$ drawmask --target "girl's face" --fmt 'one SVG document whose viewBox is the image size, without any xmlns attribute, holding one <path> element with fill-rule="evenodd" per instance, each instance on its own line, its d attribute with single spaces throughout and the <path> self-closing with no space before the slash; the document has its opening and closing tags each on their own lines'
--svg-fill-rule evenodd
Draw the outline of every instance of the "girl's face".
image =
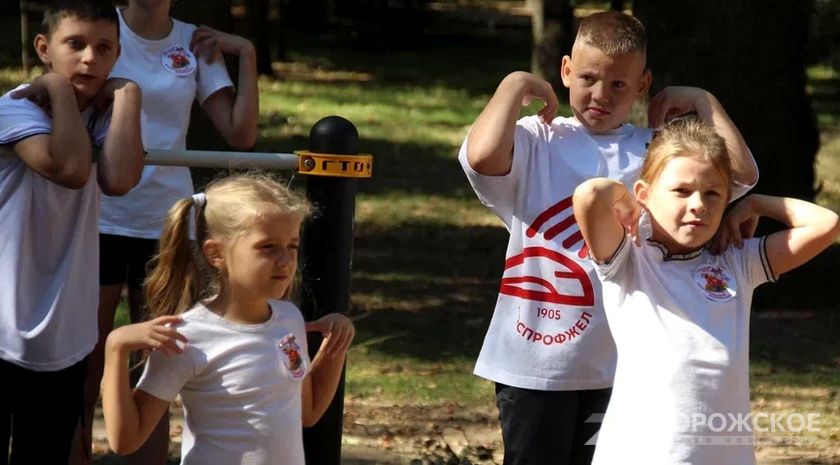
<svg viewBox="0 0 840 465">
<path fill-rule="evenodd" d="M 710 240 L 716 232 L 720 223 L 729 198 L 729 187 L 712 163 L 704 159 L 688 155 L 676 157 L 669 161 L 654 182 L 650 185 L 643 181 L 638 181 L 635 186 L 636 198 L 650 213 L 653 230 L 652 239 L 665 245 L 672 254 L 686 253 L 697 249 Z"/>
<path fill-rule="evenodd" d="M 278 212 L 267 215 L 257 220 L 249 230 L 237 238 L 232 245 L 224 247 L 224 257 L 222 269 L 222 275 L 231 289 L 246 292 L 251 298 L 272 299 L 282 299 L 290 287 L 297 269 L 301 221 L 299 217 Z"/>
</svg>

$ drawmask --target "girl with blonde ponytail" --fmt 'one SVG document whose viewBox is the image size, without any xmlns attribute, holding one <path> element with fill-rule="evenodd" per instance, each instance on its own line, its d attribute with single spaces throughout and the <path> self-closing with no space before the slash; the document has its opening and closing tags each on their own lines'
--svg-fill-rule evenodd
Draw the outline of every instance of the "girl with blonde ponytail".
<svg viewBox="0 0 840 465">
<path fill-rule="evenodd" d="M 307 201 L 267 176 L 250 174 L 227 177 L 210 185 L 205 192 L 178 201 L 169 212 L 152 272 L 146 282 L 146 297 L 152 317 L 148 322 L 125 326 L 112 332 L 107 338 L 103 395 L 103 409 L 110 446 L 120 455 L 133 452 L 145 442 L 176 396 L 181 395 L 185 413 L 181 464 L 276 463 L 304 465 L 302 427 L 315 424 L 331 402 L 337 387 L 346 354 L 355 332 L 349 318 L 336 314 L 305 324 L 299 309 L 288 300 L 296 273 L 301 224 L 311 210 Z M 129 387 L 127 355 L 136 350 L 151 350 L 144 372 L 133 393 Z M 326 337 L 316 357 L 310 362 L 306 344 L 306 331 L 319 331 Z"/>
</svg>

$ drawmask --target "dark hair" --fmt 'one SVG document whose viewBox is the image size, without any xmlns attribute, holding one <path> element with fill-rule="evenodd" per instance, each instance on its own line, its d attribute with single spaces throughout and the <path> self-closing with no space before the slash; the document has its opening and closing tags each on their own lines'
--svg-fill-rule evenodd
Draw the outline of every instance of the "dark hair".
<svg viewBox="0 0 840 465">
<path fill-rule="evenodd" d="M 82 20 L 92 21 L 106 21 L 115 24 L 117 28 L 117 35 L 119 38 L 119 19 L 116 9 L 110 0 L 49 0 L 45 5 L 45 10 L 42 23 L 42 33 L 49 37 L 55 30 L 62 19 L 72 16 Z"/>
<path fill-rule="evenodd" d="M 635 52 L 646 53 L 646 33 L 643 24 L 636 18 L 617 11 L 594 13 L 581 21 L 578 31 L 576 41 L 592 46 L 608 55 L 614 55 Z"/>
</svg>

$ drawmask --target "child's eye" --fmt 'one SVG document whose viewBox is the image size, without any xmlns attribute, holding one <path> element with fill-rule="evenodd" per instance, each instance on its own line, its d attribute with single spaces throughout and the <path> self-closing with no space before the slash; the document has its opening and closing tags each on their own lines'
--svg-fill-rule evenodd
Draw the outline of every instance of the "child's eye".
<svg viewBox="0 0 840 465">
<path fill-rule="evenodd" d="M 268 251 L 272 250 L 274 248 L 274 244 L 265 244 L 260 247 L 261 250 Z"/>
<path fill-rule="evenodd" d="M 67 42 L 70 47 L 75 50 L 80 50 L 84 48 L 84 45 L 80 42 L 76 40 L 70 40 Z"/>
<path fill-rule="evenodd" d="M 676 193 L 681 195 L 685 195 L 689 194 L 689 190 L 686 188 L 676 188 L 671 190 Z"/>
<path fill-rule="evenodd" d="M 715 191 L 707 191 L 706 194 L 707 196 L 716 197 L 721 197 L 720 193 L 719 193 Z"/>
<path fill-rule="evenodd" d="M 591 76 L 587 75 L 583 75 L 582 77 L 581 75 L 581 79 L 588 83 L 594 82 L 596 80 Z"/>
<path fill-rule="evenodd" d="M 289 248 L 294 250 L 298 250 L 300 247 L 300 245 L 298 244 L 293 244 L 289 245 Z"/>
<path fill-rule="evenodd" d="M 618 81 L 617 81 L 613 83 L 613 86 L 617 88 L 622 88 L 626 86 L 626 84 L 622 82 Z"/>
<path fill-rule="evenodd" d="M 100 53 L 106 53 L 110 51 L 111 50 L 111 46 L 105 45 L 100 45 L 99 48 Z"/>
</svg>

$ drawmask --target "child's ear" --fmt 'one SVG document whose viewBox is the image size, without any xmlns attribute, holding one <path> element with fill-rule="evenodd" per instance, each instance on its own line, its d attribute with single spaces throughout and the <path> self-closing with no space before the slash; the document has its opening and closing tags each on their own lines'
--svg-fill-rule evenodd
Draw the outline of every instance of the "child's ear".
<svg viewBox="0 0 840 465">
<path fill-rule="evenodd" d="M 569 55 L 565 55 L 561 61 L 561 77 L 563 84 L 566 88 L 569 88 L 572 81 L 572 77 L 571 76 L 572 72 L 571 65 L 571 58 Z"/>
<path fill-rule="evenodd" d="M 34 41 L 34 47 L 39 57 L 44 65 L 49 69 L 51 62 L 49 54 L 49 40 L 47 36 L 43 34 L 38 34 Z"/>
<path fill-rule="evenodd" d="M 652 81 L 652 75 L 649 70 L 645 70 L 644 72 L 639 86 L 637 98 L 640 99 L 644 97 L 648 92 L 650 88 Z"/>
<path fill-rule="evenodd" d="M 648 198 L 649 187 L 647 183 L 639 179 L 634 185 L 634 193 L 636 200 L 642 207 L 646 208 L 646 202 Z"/>
<path fill-rule="evenodd" d="M 215 268 L 221 270 L 225 265 L 223 250 L 223 244 L 217 240 L 209 239 L 202 244 L 202 250 L 208 263 Z"/>
</svg>

